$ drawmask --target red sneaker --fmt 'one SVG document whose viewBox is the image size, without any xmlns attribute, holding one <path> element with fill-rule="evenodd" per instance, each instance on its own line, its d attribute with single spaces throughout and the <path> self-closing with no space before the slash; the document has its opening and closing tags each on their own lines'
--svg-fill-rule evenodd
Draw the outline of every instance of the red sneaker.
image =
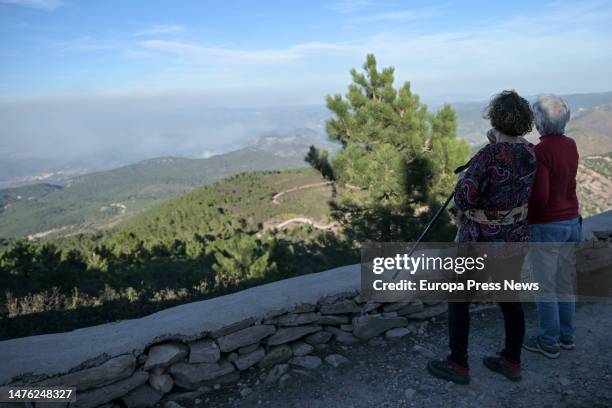
<svg viewBox="0 0 612 408">
<path fill-rule="evenodd" d="M 522 379 L 521 372 L 521 368 L 520 364 L 512 363 L 504 356 L 498 352 L 496 356 L 492 356 L 484 357 L 483 360 L 484 365 L 490 370 L 501 374 L 512 381 L 518 381 Z"/>
<path fill-rule="evenodd" d="M 453 382 L 459 384 L 469 384 L 469 368 L 460 365 L 447 358 L 443 359 L 433 360 L 428 363 L 427 368 L 430 374 L 438 378 Z"/>
</svg>

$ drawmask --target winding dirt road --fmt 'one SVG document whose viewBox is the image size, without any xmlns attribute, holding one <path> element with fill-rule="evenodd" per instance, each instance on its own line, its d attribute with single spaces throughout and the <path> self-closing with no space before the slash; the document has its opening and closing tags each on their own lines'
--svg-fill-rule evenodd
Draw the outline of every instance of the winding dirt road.
<svg viewBox="0 0 612 408">
<path fill-rule="evenodd" d="M 280 192 L 274 195 L 272 199 L 272 203 L 277 205 L 281 203 L 282 199 L 281 201 L 282 196 L 286 194 L 304 189 L 322 186 L 330 185 L 333 183 L 330 181 L 325 181 L 327 182 L 323 182 L 307 184 L 289 189 Z"/>
</svg>

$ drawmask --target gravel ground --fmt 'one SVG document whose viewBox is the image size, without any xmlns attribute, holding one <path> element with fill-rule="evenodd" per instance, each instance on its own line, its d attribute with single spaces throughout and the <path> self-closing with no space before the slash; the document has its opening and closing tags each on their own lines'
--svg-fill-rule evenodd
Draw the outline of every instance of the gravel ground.
<svg viewBox="0 0 612 408">
<path fill-rule="evenodd" d="M 501 346 L 503 337 L 501 313 L 495 306 L 485 307 L 472 313 L 471 339 L 470 349 L 471 385 L 463 386 L 444 382 L 428 375 L 424 367 L 431 357 L 447 354 L 447 329 L 445 316 L 420 324 L 418 333 L 393 341 L 379 338 L 352 347 L 332 346 L 320 356 L 336 353 L 348 358 L 349 364 L 335 368 L 325 363 L 317 369 L 310 371 L 292 371 L 290 380 L 281 385 L 265 386 L 262 380 L 266 374 L 258 369 L 252 369 L 236 385 L 208 393 L 195 400 L 181 403 L 185 407 L 283 407 L 309 408 L 324 407 L 550 407 L 612 407 L 612 304 L 582 304 L 577 308 L 577 349 L 563 352 L 558 360 L 550 360 L 540 355 L 525 351 L 523 355 L 523 380 L 515 384 L 487 370 L 480 361 L 482 356 L 493 353 Z M 537 318 L 534 305 L 526 305 L 527 335 L 535 331 Z"/>
</svg>

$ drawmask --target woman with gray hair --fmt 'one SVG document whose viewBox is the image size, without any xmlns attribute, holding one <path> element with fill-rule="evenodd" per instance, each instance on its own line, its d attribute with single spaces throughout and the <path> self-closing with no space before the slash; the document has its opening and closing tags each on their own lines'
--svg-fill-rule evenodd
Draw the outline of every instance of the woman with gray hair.
<svg viewBox="0 0 612 408">
<path fill-rule="evenodd" d="M 540 141 L 534 148 L 538 162 L 535 180 L 529 202 L 528 213 L 530 238 L 531 242 L 552 242 L 559 243 L 581 241 L 581 221 L 576 190 L 576 177 L 579 157 L 575 141 L 564 135 L 566 125 L 570 118 L 570 108 L 564 100 L 554 94 L 539 97 L 532 107 L 535 125 L 541 136 Z M 531 264 L 534 276 L 546 290 L 546 299 L 537 299 L 539 319 L 539 334 L 526 340 L 523 346 L 527 350 L 540 353 L 549 358 L 557 358 L 560 354 L 560 349 L 574 349 L 575 315 L 575 304 L 572 292 L 565 292 L 566 297 L 562 301 L 558 296 L 561 287 L 569 288 L 571 284 L 571 257 L 563 256 L 562 245 L 544 248 L 535 244 L 530 254 Z"/>
</svg>

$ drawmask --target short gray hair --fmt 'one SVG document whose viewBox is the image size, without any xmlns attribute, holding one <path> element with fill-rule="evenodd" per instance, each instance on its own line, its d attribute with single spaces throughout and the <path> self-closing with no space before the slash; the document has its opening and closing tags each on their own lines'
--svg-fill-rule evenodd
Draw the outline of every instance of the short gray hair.
<svg viewBox="0 0 612 408">
<path fill-rule="evenodd" d="M 537 101 L 533 104 L 532 108 L 534 115 L 534 120 L 536 128 L 541 135 L 552 134 L 563 134 L 565 131 L 565 127 L 570 118 L 570 109 L 568 105 L 561 97 L 554 95 L 543 95 L 538 97 Z"/>
</svg>

